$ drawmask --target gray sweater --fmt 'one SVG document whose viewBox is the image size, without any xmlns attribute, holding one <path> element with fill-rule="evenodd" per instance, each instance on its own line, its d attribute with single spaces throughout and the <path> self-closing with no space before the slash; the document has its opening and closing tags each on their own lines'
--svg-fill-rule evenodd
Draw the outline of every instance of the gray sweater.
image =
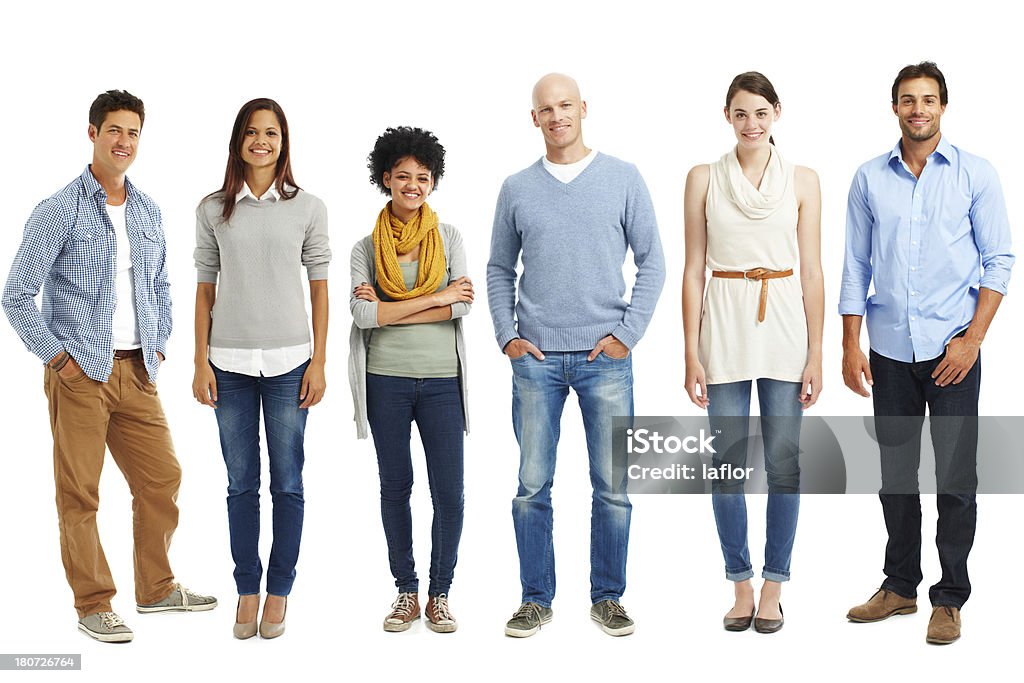
<svg viewBox="0 0 1024 683">
<path fill-rule="evenodd" d="M 350 310 L 354 319 L 350 334 L 349 379 L 352 394 L 358 438 L 363 439 L 368 437 L 366 389 L 366 372 L 367 340 L 372 329 L 380 327 L 377 321 L 377 303 L 356 298 L 352 292 L 362 283 L 376 283 L 375 255 L 371 234 L 354 244 L 351 256 Z M 461 318 L 470 312 L 472 306 L 464 301 L 451 304 L 451 315 L 456 329 L 456 350 L 458 358 L 458 374 L 461 392 L 465 432 L 469 432 L 466 350 Z M 465 255 L 461 236 L 453 226 L 443 223 L 438 226 L 442 237 L 447 267 L 444 280 L 445 286 L 453 280 L 468 275 Z"/>
<path fill-rule="evenodd" d="M 219 283 L 216 302 L 212 312 L 211 347 L 272 349 L 308 343 L 310 338 L 300 267 L 305 266 L 309 280 L 326 280 L 331 254 L 328 241 L 326 208 L 321 200 L 301 190 L 292 200 L 258 201 L 249 196 L 238 203 L 229 222 L 223 224 L 221 216 L 223 195 L 218 193 L 203 200 L 197 208 L 196 245 L 194 256 L 199 283 Z"/>
<path fill-rule="evenodd" d="M 664 259 L 651 199 L 637 167 L 600 152 L 592 163 L 570 183 L 562 183 L 545 170 L 541 160 L 505 180 L 497 200 L 487 272 L 488 299 L 497 342 L 502 349 L 515 337 L 526 339 L 543 351 L 579 351 L 592 349 L 602 337 L 611 334 L 632 349 L 643 335 L 651 319 L 665 279 Z M 627 303 L 622 269 L 628 246 L 638 271 Z M 516 267 L 521 254 L 523 267 L 517 283 Z"/>
</svg>

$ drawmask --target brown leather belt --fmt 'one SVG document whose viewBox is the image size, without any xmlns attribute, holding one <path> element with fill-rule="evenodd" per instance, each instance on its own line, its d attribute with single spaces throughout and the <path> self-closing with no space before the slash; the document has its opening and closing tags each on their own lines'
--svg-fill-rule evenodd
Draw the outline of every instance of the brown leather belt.
<svg viewBox="0 0 1024 683">
<path fill-rule="evenodd" d="M 142 357 L 142 351 L 141 347 L 136 349 L 124 350 L 115 350 L 113 357 L 118 360 L 131 358 L 138 357 Z"/>
<path fill-rule="evenodd" d="M 731 279 L 760 280 L 761 284 L 760 300 L 758 314 L 758 322 L 763 322 L 765 318 L 768 289 L 768 280 L 772 279 L 788 277 L 793 275 L 793 270 L 789 269 L 781 271 L 776 271 L 764 268 L 757 268 L 745 271 L 712 271 L 712 276 L 715 277 Z"/>
</svg>

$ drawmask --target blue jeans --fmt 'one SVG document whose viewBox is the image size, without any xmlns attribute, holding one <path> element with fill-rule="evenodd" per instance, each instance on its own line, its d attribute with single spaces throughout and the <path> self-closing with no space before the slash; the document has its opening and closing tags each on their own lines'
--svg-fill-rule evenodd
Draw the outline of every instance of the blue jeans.
<svg viewBox="0 0 1024 683">
<path fill-rule="evenodd" d="M 270 464 L 270 488 L 273 504 L 273 539 L 267 573 L 267 593 L 286 597 L 292 588 L 302 532 L 304 509 L 302 470 L 304 462 L 304 431 L 308 410 L 299 408 L 302 377 L 309 363 L 307 361 L 288 373 L 272 377 L 256 377 L 221 370 L 211 364 L 216 377 L 218 398 L 216 414 L 222 450 L 228 473 L 228 491 L 227 502 L 231 550 L 235 565 L 234 576 L 239 595 L 259 593 L 263 569 L 258 549 L 260 528 L 259 499 L 261 461 L 259 439 L 260 409 L 262 405 Z"/>
<path fill-rule="evenodd" d="M 884 564 L 885 579 L 881 587 L 905 597 L 916 597 L 918 586 L 923 579 L 921 564 L 921 508 L 917 477 L 920 457 L 921 433 L 926 405 L 932 418 L 930 424 L 938 488 L 936 541 L 942 574 L 939 582 L 929 589 L 931 604 L 962 607 L 972 592 L 966 563 L 974 541 L 977 512 L 975 491 L 976 487 L 977 418 L 980 390 L 981 356 L 961 382 L 943 387 L 936 386 L 931 374 L 944 357 L 909 363 L 889 359 L 872 351 L 870 355 L 876 432 L 880 447 L 883 489 L 879 494 L 888 535 Z"/>
<path fill-rule="evenodd" d="M 588 351 L 573 352 L 545 352 L 545 360 L 539 361 L 530 354 L 511 360 L 513 371 L 513 425 L 521 450 L 518 492 L 512 508 L 519 555 L 523 600 L 550 607 L 555 591 L 555 570 L 552 537 L 553 520 L 551 494 L 562 410 L 570 388 L 577 392 L 585 428 L 593 492 L 591 524 L 591 601 L 619 600 L 624 591 L 631 505 L 625 492 L 625 469 L 616 482 L 613 466 L 612 437 L 613 416 L 633 416 L 631 357 L 618 360 L 602 354 L 588 363 Z"/>
<path fill-rule="evenodd" d="M 424 452 L 433 508 L 431 535 L 431 555 L 428 594 L 432 596 L 450 593 L 463 525 L 464 501 L 463 491 L 464 471 L 464 418 L 458 377 L 419 379 L 368 374 L 366 380 L 368 419 L 377 455 L 380 480 L 381 513 L 388 549 L 390 568 L 399 592 L 419 592 L 413 553 L 412 521 L 410 499 L 413 483 L 413 470 L 410 446 L 412 421 L 416 422 Z"/>
<path fill-rule="evenodd" d="M 769 490 L 767 503 L 765 561 L 762 578 L 783 583 L 790 579 L 790 565 L 799 511 L 799 437 L 802 406 L 799 400 L 801 383 L 759 378 L 757 383 L 766 470 Z M 712 432 L 723 432 L 716 439 L 717 454 L 713 457 L 716 468 L 724 463 L 734 467 L 746 468 L 751 390 L 751 380 L 708 385 L 708 410 Z M 747 514 L 742 480 L 728 484 L 722 480 L 712 480 L 712 502 L 721 546 L 725 561 L 727 580 L 743 581 L 753 577 L 747 541 Z"/>
</svg>

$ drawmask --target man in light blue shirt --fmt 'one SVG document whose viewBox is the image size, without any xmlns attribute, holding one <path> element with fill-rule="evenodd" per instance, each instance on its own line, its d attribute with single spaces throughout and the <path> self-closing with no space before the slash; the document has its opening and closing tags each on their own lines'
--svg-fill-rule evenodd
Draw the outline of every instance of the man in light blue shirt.
<svg viewBox="0 0 1024 683">
<path fill-rule="evenodd" d="M 154 381 L 165 353 L 172 323 L 163 229 L 158 205 L 129 181 L 125 174 L 135 159 L 145 115 L 143 101 L 124 91 L 110 90 L 98 96 L 89 111 L 89 137 L 94 146 L 91 165 L 63 189 L 38 204 L 26 224 L 23 238 L 2 293 L 3 310 L 28 349 L 44 363 L 44 380 L 54 444 L 54 470 L 62 562 L 75 599 L 79 631 L 102 642 L 128 642 L 134 634 L 111 608 L 116 587 L 101 545 L 96 520 L 99 503 L 99 481 L 107 447 L 128 482 L 133 498 L 134 553 L 136 610 L 142 613 L 209 610 L 217 606 L 214 598 L 197 594 L 177 584 L 168 559 L 168 548 L 178 520 L 177 496 L 181 473 Z M 42 309 L 35 303 L 41 289 Z"/>
<path fill-rule="evenodd" d="M 920 427 L 927 405 L 936 460 L 938 520 L 936 538 L 942 570 L 941 580 L 928 591 L 933 608 L 927 636 L 928 643 L 948 644 L 960 637 L 960 609 L 971 593 L 966 563 L 976 527 L 975 470 L 981 343 L 1006 291 L 1013 260 L 1009 223 L 997 174 L 988 162 L 952 146 L 939 130 L 948 97 L 944 77 L 934 63 L 925 62 L 902 69 L 892 87 L 892 105 L 903 135 L 893 151 L 868 162 L 858 169 L 849 192 L 845 259 L 839 309 L 844 318 L 843 369 L 845 385 L 862 396 L 872 395 L 882 462 L 881 501 L 889 538 L 885 555 L 885 581 L 868 602 L 849 610 L 850 621 L 871 622 L 916 611 L 916 591 L 921 579 L 921 511 L 917 477 L 920 443 Z M 859 348 L 861 321 L 866 314 L 870 347 L 870 360 Z M 871 395 L 862 380 L 873 387 Z"/>
</svg>

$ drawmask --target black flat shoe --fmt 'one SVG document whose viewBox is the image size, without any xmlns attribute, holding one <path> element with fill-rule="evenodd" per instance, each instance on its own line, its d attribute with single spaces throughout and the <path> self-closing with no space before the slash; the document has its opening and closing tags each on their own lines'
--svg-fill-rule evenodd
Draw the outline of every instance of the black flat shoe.
<svg viewBox="0 0 1024 683">
<path fill-rule="evenodd" d="M 774 619 L 764 619 L 756 617 L 753 619 L 755 632 L 767 634 L 774 633 L 780 630 L 784 624 L 784 618 Z M 779 608 L 780 614 L 784 614 L 780 603 Z"/>
<path fill-rule="evenodd" d="M 723 624 L 725 630 L 735 632 L 741 632 L 749 629 L 754 618 L 753 612 L 751 615 L 743 617 L 724 617 Z"/>
</svg>

